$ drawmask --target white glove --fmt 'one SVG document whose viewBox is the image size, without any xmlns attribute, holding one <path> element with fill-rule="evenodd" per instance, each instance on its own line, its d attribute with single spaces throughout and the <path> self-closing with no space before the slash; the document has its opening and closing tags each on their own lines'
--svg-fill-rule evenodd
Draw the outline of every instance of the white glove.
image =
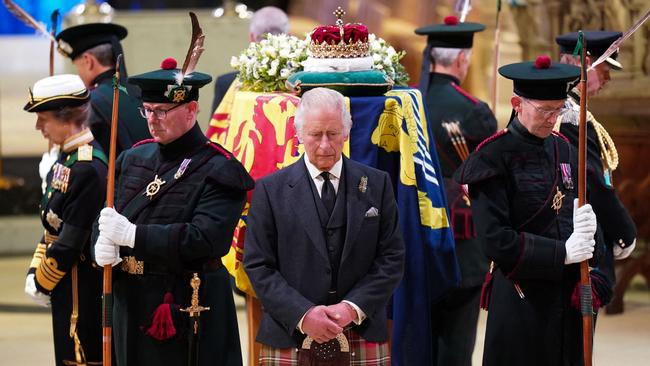
<svg viewBox="0 0 650 366">
<path fill-rule="evenodd" d="M 579 263 L 585 260 L 591 259 L 593 256 L 595 241 L 593 235 L 573 232 L 565 244 L 566 251 L 565 264 Z"/>
<path fill-rule="evenodd" d="M 51 169 L 54 164 L 57 160 L 59 152 L 59 147 L 55 144 L 49 152 L 44 152 L 41 160 L 39 163 L 39 175 L 42 180 L 42 190 L 44 194 L 47 183 L 46 180 L 47 175 Z"/>
<path fill-rule="evenodd" d="M 95 260 L 98 265 L 102 266 L 109 265 L 114 266 L 121 262 L 122 260 L 119 255 L 119 246 L 115 244 L 109 239 L 100 234 L 97 240 L 94 248 L 95 250 Z"/>
<path fill-rule="evenodd" d="M 136 231 L 136 225 L 132 224 L 128 219 L 120 214 L 111 207 L 107 207 L 101 210 L 99 220 L 98 219 L 100 235 L 103 236 L 119 246 L 127 246 L 131 248 L 134 247 Z"/>
<path fill-rule="evenodd" d="M 635 247 L 636 243 L 636 239 L 634 239 L 633 243 L 625 248 L 621 248 L 619 245 L 615 244 L 613 246 L 613 250 L 614 258 L 617 260 L 621 260 L 627 258 L 633 251 Z"/>
<path fill-rule="evenodd" d="M 595 235 L 597 227 L 597 223 L 596 216 L 590 204 L 586 204 L 578 208 L 578 199 L 574 199 L 574 205 L 573 222 L 574 226 L 573 233 L 588 234 L 593 237 Z"/>
<path fill-rule="evenodd" d="M 35 274 L 31 273 L 27 275 L 25 285 L 25 292 L 35 303 L 44 307 L 50 307 L 51 303 L 50 300 L 50 296 L 45 294 L 41 292 L 36 288 L 35 279 Z"/>
</svg>

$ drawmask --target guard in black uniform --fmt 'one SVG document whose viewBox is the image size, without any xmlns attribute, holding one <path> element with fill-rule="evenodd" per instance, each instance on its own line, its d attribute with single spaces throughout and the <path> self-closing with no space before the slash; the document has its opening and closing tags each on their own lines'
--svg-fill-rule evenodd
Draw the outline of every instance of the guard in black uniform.
<svg viewBox="0 0 650 366">
<path fill-rule="evenodd" d="M 563 136 L 552 132 L 555 120 L 563 107 L 569 85 L 579 77 L 579 67 L 551 63 L 549 57 L 540 57 L 536 61 L 507 65 L 499 69 L 500 74 L 514 81 L 513 114 L 508 127 L 483 142 L 454 175 L 459 184 L 468 184 L 475 224 L 488 256 L 497 266 L 483 296 L 489 306 L 483 361 L 485 366 L 532 365 L 582 365 L 582 335 L 581 314 L 571 301 L 579 279 L 579 262 L 594 257 L 596 218 L 590 205 L 585 205 L 574 212 L 574 199 L 577 195 L 577 152 Z M 601 285 L 604 277 L 593 270 L 594 304 L 611 294 L 611 289 Z"/>
<path fill-rule="evenodd" d="M 71 59 L 84 83 L 90 91 L 92 111 L 89 123 L 91 131 L 105 152 L 109 151 L 113 93 L 113 78 L 117 56 L 123 53 L 120 41 L 127 36 L 127 29 L 120 25 L 107 23 L 89 23 L 68 28 L 59 33 L 56 38 L 59 42 L 59 49 L 62 54 Z M 117 146 L 117 155 L 137 142 L 151 137 L 148 130 L 146 121 L 137 110 L 141 106 L 140 89 L 126 82 L 128 74 L 123 60 L 120 67 L 120 84 L 126 87 L 120 90 L 119 101 L 119 112 Z"/>
<path fill-rule="evenodd" d="M 56 365 L 100 365 L 102 360 L 101 302 L 102 284 L 101 273 L 91 259 L 89 242 L 93 222 L 104 204 L 106 187 L 107 159 L 86 124 L 90 113 L 89 94 L 82 81 L 77 75 L 58 75 L 39 80 L 30 92 L 30 98 L 24 109 L 38 114 L 36 126 L 49 141 L 61 146 L 58 159 L 46 177 L 46 189 L 41 203 L 40 210 L 44 233 L 36 249 L 27 275 L 25 291 L 36 303 L 52 307 L 53 333 Z"/>
<path fill-rule="evenodd" d="M 635 248 L 636 236 L 636 227 L 628 211 L 617 196 L 611 173 L 618 167 L 619 158 L 614 142 L 609 134 L 590 112 L 587 112 L 587 158 L 594 178 L 589 199 L 598 217 L 606 248 L 604 257 L 598 268 L 605 273 L 613 283 L 615 282 L 614 259 L 623 259 L 629 256 Z M 580 103 L 580 94 L 577 86 L 569 92 L 565 107 L 567 110 L 557 122 L 556 127 L 577 149 L 578 145 L 578 127 Z M 588 98 L 596 95 L 610 79 L 610 69 L 619 70 L 623 67 L 617 59 L 618 53 L 615 53 L 587 73 L 587 90 Z M 600 57 L 612 43 L 622 36 L 622 32 L 600 31 L 584 31 L 587 47 L 587 58 L 590 64 Z M 578 39 L 578 33 L 570 33 L 556 37 L 556 41 L 561 47 L 560 62 L 576 65 L 580 65 L 580 57 L 572 55 Z"/>
<path fill-rule="evenodd" d="M 233 155 L 204 136 L 197 122 L 199 88 L 210 82 L 211 76 L 195 71 L 178 85 L 174 76 L 180 72 L 173 59 L 165 59 L 162 69 L 131 77 L 129 81 L 141 87 L 143 102 L 142 113 L 146 116 L 153 139 L 143 141 L 121 155 L 116 164 L 116 193 L 115 207 L 102 210 L 99 220 L 99 236 L 96 240 L 95 253 L 98 264 L 117 264 L 114 276 L 114 335 L 117 365 L 206 365 L 237 366 L 242 364 L 237 322 L 228 273 L 221 263 L 221 259 L 229 250 L 234 228 L 240 217 L 246 198 L 246 191 L 253 188 L 254 181 Z"/>
<path fill-rule="evenodd" d="M 425 79 L 421 89 L 427 106 L 428 117 L 435 140 L 435 144 L 440 161 L 454 234 L 456 252 L 461 272 L 461 280 L 459 287 L 448 292 L 432 309 L 433 319 L 432 329 L 435 334 L 433 347 L 437 354 L 437 365 L 470 365 L 475 342 L 479 311 L 479 304 L 481 288 L 489 263 L 479 242 L 473 225 L 469 200 L 462 187 L 452 179 L 453 174 L 479 143 L 496 132 L 497 122 L 487 104 L 473 96 L 459 86 L 466 77 L 470 61 L 474 33 L 484 30 L 486 26 L 476 23 L 459 23 L 455 16 L 445 17 L 445 24 L 437 24 L 416 29 L 416 34 L 427 35 L 427 46 L 430 68 L 424 75 Z"/>
</svg>

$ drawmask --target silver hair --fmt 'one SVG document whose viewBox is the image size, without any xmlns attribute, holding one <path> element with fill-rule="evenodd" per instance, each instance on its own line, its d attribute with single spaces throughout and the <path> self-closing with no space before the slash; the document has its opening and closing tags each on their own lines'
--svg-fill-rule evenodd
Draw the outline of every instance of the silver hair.
<svg viewBox="0 0 650 366">
<path fill-rule="evenodd" d="M 56 110 L 52 110 L 54 117 L 58 120 L 64 122 L 70 122 L 76 125 L 81 126 L 87 126 L 90 115 L 91 108 L 90 107 L 90 102 L 87 102 L 79 106 L 71 107 L 67 106 Z"/>
<path fill-rule="evenodd" d="M 294 126 L 298 135 L 301 137 L 305 121 L 305 116 L 308 112 L 316 110 L 334 110 L 341 111 L 341 119 L 343 126 L 345 136 L 348 136 L 352 126 L 352 121 L 350 113 L 346 107 L 344 98 L 342 94 L 331 89 L 319 87 L 305 92 L 302 96 L 294 117 Z"/>
<path fill-rule="evenodd" d="M 114 67 L 115 61 L 112 45 L 109 43 L 105 43 L 93 47 L 85 51 L 85 53 L 88 53 L 94 56 L 97 60 L 102 66 L 109 66 Z"/>
<path fill-rule="evenodd" d="M 452 65 L 455 60 L 457 59 L 461 52 L 465 53 L 467 60 L 471 57 L 472 48 L 449 48 L 435 47 L 431 49 L 430 55 L 432 62 L 436 64 L 444 67 L 448 67 Z"/>
<path fill-rule="evenodd" d="M 288 33 L 289 27 L 288 17 L 284 11 L 276 7 L 270 6 L 266 6 L 256 11 L 253 16 L 249 28 L 249 32 L 253 34 L 256 43 L 263 39 L 266 34 L 284 34 Z"/>
</svg>

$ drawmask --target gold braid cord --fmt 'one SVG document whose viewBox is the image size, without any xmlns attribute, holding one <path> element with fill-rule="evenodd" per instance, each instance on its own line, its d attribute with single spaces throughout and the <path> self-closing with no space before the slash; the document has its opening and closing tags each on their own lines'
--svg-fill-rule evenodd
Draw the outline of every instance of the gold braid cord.
<svg viewBox="0 0 650 366">
<path fill-rule="evenodd" d="M 617 150 L 615 145 L 611 137 L 604 127 L 589 113 L 590 120 L 596 132 L 599 141 L 601 154 L 601 158 L 605 167 L 612 171 L 616 170 L 619 163 L 619 158 Z"/>
<path fill-rule="evenodd" d="M 603 164 L 603 168 L 612 171 L 616 170 L 619 163 L 619 156 L 615 145 L 611 137 L 604 127 L 596 119 L 591 112 L 587 111 L 587 121 L 591 122 L 597 135 L 600 148 L 601 159 Z M 565 108 L 569 110 L 568 112 L 559 116 L 553 129 L 554 131 L 559 132 L 562 123 L 570 123 L 576 125 L 578 124 L 579 106 L 570 96 L 566 101 Z"/>
</svg>

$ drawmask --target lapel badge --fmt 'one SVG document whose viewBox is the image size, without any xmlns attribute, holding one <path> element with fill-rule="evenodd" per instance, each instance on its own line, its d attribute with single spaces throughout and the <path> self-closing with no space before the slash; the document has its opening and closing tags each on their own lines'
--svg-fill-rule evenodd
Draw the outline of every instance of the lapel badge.
<svg viewBox="0 0 650 366">
<path fill-rule="evenodd" d="M 183 161 L 174 175 L 174 179 L 178 180 L 184 173 L 189 165 L 189 164 L 191 161 L 191 159 L 184 159 Z"/>
<path fill-rule="evenodd" d="M 557 192 L 555 194 L 553 198 L 553 202 L 551 206 L 551 208 L 555 210 L 557 215 L 558 213 L 559 215 L 559 210 L 561 209 L 565 195 L 558 189 L 560 188 L 556 186 L 556 188 Z"/>
<path fill-rule="evenodd" d="M 159 191 L 162 185 L 166 183 L 166 182 L 159 178 L 157 174 L 156 173 L 154 180 L 148 184 L 145 191 L 145 195 L 151 200 Z"/>
<path fill-rule="evenodd" d="M 362 176 L 360 180 L 358 188 L 361 193 L 365 193 L 367 189 L 368 177 L 366 176 Z"/>
<path fill-rule="evenodd" d="M 78 149 L 78 161 L 92 161 L 93 146 L 89 145 L 80 145 Z"/>
<path fill-rule="evenodd" d="M 59 218 L 57 214 L 52 211 L 52 209 L 49 209 L 48 213 L 46 215 L 46 220 L 51 227 L 58 231 L 63 221 Z"/>
<path fill-rule="evenodd" d="M 58 190 L 64 193 L 66 192 L 69 184 L 70 168 L 66 167 L 60 163 L 56 163 L 53 167 L 53 173 L 51 183 L 52 189 Z"/>
</svg>

